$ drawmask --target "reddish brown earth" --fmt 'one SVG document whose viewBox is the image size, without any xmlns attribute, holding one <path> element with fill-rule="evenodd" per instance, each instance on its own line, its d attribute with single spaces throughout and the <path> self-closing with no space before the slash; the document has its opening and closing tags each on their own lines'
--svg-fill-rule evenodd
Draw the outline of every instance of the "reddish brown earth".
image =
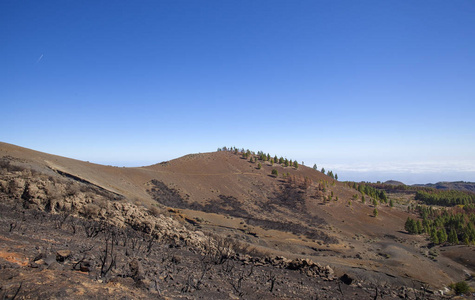
<svg viewBox="0 0 475 300">
<path fill-rule="evenodd" d="M 428 248 L 429 244 L 425 236 L 409 235 L 404 232 L 404 222 L 408 216 L 407 205 L 412 199 L 395 195 L 396 206 L 378 205 L 378 217 L 373 217 L 373 207 L 369 198 L 364 205 L 359 192 L 313 169 L 303 166 L 298 169 L 262 162 L 262 169 L 235 153 L 219 152 L 188 155 L 178 159 L 147 167 L 123 168 L 99 165 L 43 153 L 0 142 L 0 158 L 24 170 L 1 173 L 5 203 L 19 210 L 49 211 L 55 215 L 69 209 L 75 217 L 102 219 L 118 226 L 132 225 L 153 232 L 165 226 L 168 231 L 162 236 L 173 236 L 174 224 L 180 224 L 188 229 L 176 234 L 177 240 L 203 248 L 203 244 L 194 232 L 203 232 L 207 235 L 231 239 L 236 243 L 250 247 L 261 257 L 283 256 L 287 259 L 310 259 L 322 266 L 329 265 L 337 278 L 346 274 L 354 280 L 348 291 L 342 291 L 346 298 L 374 297 L 376 288 L 396 297 L 400 287 L 417 288 L 408 297 L 416 297 L 418 289 L 423 286 L 434 292 L 444 289 L 448 284 L 462 280 L 475 272 L 475 248 L 464 246 Z M 33 245 L 50 245 L 50 251 L 55 251 L 54 243 L 65 245 L 68 238 L 79 243 L 84 237 L 57 231 L 49 239 L 39 233 L 36 239 L 26 228 L 24 233 L 31 240 L 32 250 L 25 253 L 14 249 L 26 246 L 16 229 L 9 231 L 10 222 L 4 222 L 1 237 L 0 260 L 9 266 L 18 266 L 17 283 L 28 282 L 38 274 L 28 266 L 34 258 Z M 76 281 L 75 290 L 63 291 L 62 296 L 77 297 L 84 289 L 112 295 L 119 286 L 130 293 L 129 298 L 148 298 L 150 291 L 138 288 L 126 280 L 122 283 L 100 282 L 90 276 L 70 270 L 40 270 L 51 287 L 58 283 L 60 276 Z M 302 277 L 307 287 L 300 297 L 296 294 L 261 294 L 260 298 L 303 298 L 315 294 L 343 298 L 334 280 L 327 281 L 336 292 L 322 292 L 321 285 L 310 289 L 310 277 Z M 168 286 L 161 290 L 161 296 L 174 298 L 182 294 L 186 298 L 206 297 L 204 290 L 181 293 Z M 219 298 L 240 295 L 230 282 L 222 281 L 227 288 L 212 297 Z M 55 206 L 51 208 L 47 186 L 51 180 L 60 192 Z M 16 285 L 3 275 L 1 279 L 3 290 L 11 297 Z M 300 276 L 275 272 L 287 281 L 280 283 L 280 292 L 286 284 L 295 289 L 291 278 Z M 199 264 L 199 257 L 187 251 L 180 254 L 191 264 Z M 13 179 L 20 187 L 16 193 L 7 193 Z M 166 256 L 166 246 L 157 250 L 157 258 Z M 278 169 L 279 177 L 270 176 L 273 168 Z M 81 191 L 76 194 L 67 192 L 77 186 Z M 273 269 L 263 263 L 263 274 Z M 246 298 L 250 298 L 252 288 L 248 287 Z M 13 211 L 8 217 L 11 221 L 16 218 Z M 150 219 L 157 214 L 161 215 L 161 220 Z M 100 248 L 103 242 L 90 242 Z M 212 286 L 214 281 L 208 278 L 207 285 Z M 24 292 L 28 285 L 23 285 L 20 292 Z M 84 298 L 92 294 L 85 291 Z M 324 201 L 332 194 L 332 200 Z"/>
</svg>

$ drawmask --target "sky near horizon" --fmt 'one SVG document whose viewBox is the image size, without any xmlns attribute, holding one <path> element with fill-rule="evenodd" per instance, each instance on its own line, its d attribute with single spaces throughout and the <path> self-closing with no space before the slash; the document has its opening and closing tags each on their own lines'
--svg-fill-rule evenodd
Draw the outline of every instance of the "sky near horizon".
<svg viewBox="0 0 475 300">
<path fill-rule="evenodd" d="M 39 1 L 5 0 L 0 3 L 0 96 L 2 109 L 0 141 L 50 153 L 93 162 L 123 166 L 148 165 L 191 153 L 215 151 L 218 147 L 233 146 L 280 155 L 337 172 L 341 180 L 371 181 L 395 179 L 408 183 L 423 183 L 447 180 L 475 181 L 475 1 L 249 1 L 184 1 Z"/>
</svg>

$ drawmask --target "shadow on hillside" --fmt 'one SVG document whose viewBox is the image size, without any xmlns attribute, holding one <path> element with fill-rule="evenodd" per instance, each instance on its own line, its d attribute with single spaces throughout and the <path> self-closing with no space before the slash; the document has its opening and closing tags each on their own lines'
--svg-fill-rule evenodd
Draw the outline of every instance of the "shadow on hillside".
<svg viewBox="0 0 475 300">
<path fill-rule="evenodd" d="M 324 220 L 306 213 L 303 194 L 300 190 L 289 187 L 285 188 L 282 192 L 279 192 L 266 203 L 256 203 L 262 212 L 266 211 L 270 212 L 275 210 L 279 207 L 283 207 L 292 212 L 292 217 L 297 220 L 303 221 L 305 225 L 287 220 L 277 221 L 261 217 L 257 214 L 248 212 L 240 201 L 233 196 L 219 195 L 217 199 L 210 200 L 204 205 L 200 204 L 196 202 L 190 203 L 182 198 L 177 190 L 170 188 L 162 182 L 157 180 L 153 180 L 149 183 L 153 186 L 148 192 L 154 200 L 166 206 L 176 208 L 197 210 L 209 213 L 222 214 L 245 219 L 248 225 L 259 226 L 265 229 L 269 229 L 290 232 L 297 235 L 303 235 L 310 239 L 320 240 L 329 243 L 338 243 L 337 239 L 329 236 L 317 229 L 317 227 L 326 224 Z"/>
</svg>

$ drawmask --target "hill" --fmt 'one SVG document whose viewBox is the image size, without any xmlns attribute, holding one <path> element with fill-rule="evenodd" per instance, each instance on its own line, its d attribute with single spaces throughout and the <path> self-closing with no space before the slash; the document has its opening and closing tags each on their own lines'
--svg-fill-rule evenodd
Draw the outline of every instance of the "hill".
<svg viewBox="0 0 475 300">
<path fill-rule="evenodd" d="M 407 234 L 404 230 L 406 218 L 416 216 L 406 208 L 415 201 L 390 194 L 395 200 L 394 208 L 380 199 L 306 166 L 286 166 L 258 159 L 258 155 L 251 154 L 253 161 L 238 151 L 222 151 L 189 155 L 151 166 L 136 168 L 120 168 L 95 164 L 39 152 L 0 142 L 0 192 L 3 206 L 1 238 L 4 242 L 0 260 L 3 256 L 5 293 L 13 295 L 19 285 L 21 292 L 42 290 L 28 278 L 47 273 L 53 285 L 43 296 L 52 297 L 57 291 L 63 297 L 76 298 L 88 286 L 94 291 L 120 291 L 136 298 L 148 298 L 151 294 L 172 298 L 184 295 L 194 298 L 202 296 L 219 299 L 232 297 L 257 298 L 287 298 L 324 297 L 365 298 L 380 293 L 389 297 L 421 295 L 429 290 L 435 292 L 453 282 L 463 280 L 466 273 L 475 272 L 473 258 L 469 255 L 473 248 L 443 247 L 430 248 L 430 243 L 424 236 Z M 65 271 L 74 282 L 66 284 L 58 279 Z M 65 248 L 73 253 L 64 259 L 56 252 Z M 19 266 L 23 270 L 20 276 L 15 271 Z M 423 286 L 426 290 L 410 290 Z"/>
<path fill-rule="evenodd" d="M 473 182 L 455 181 L 457 182 L 438 182 L 434 184 L 431 183 L 427 184 L 416 184 L 413 186 L 425 187 L 429 187 L 444 190 L 457 190 L 464 191 L 475 192 L 475 183 Z"/>
<path fill-rule="evenodd" d="M 393 185 L 403 185 L 405 184 L 399 181 L 393 180 L 387 180 L 389 181 L 385 181 L 384 184 Z"/>
</svg>

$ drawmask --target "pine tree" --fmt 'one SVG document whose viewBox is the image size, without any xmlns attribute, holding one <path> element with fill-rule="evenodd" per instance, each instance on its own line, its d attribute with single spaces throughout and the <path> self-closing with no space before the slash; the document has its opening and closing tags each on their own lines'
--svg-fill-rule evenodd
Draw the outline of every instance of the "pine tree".
<svg viewBox="0 0 475 300">
<path fill-rule="evenodd" d="M 452 228 L 448 236 L 448 242 L 451 244 L 458 244 L 459 242 L 457 234 L 454 228 Z"/>
<path fill-rule="evenodd" d="M 338 176 L 335 172 L 335 180 L 338 180 Z"/>
<path fill-rule="evenodd" d="M 416 233 L 419 234 L 423 233 L 424 231 L 422 224 L 420 220 L 417 220 L 416 225 Z"/>
<path fill-rule="evenodd" d="M 433 228 L 430 235 L 430 240 L 435 244 L 439 244 L 439 241 L 436 229 L 434 228 Z"/>
<path fill-rule="evenodd" d="M 313 167 L 314 170 L 318 170 L 317 165 L 315 163 Z"/>
<path fill-rule="evenodd" d="M 405 223 L 405 230 L 410 234 L 416 234 L 418 233 L 417 222 L 413 219 L 409 217 L 408 217 Z"/>
<path fill-rule="evenodd" d="M 378 215 L 378 210 L 375 208 L 373 211 L 373 216 L 376 218 Z"/>
<path fill-rule="evenodd" d="M 278 176 L 278 171 L 276 169 L 272 169 L 271 174 L 276 177 Z"/>
<path fill-rule="evenodd" d="M 389 204 L 391 208 L 394 207 L 394 203 L 392 199 L 391 198 Z"/>
<path fill-rule="evenodd" d="M 262 167 L 261 163 L 258 163 L 257 168 L 257 169 L 261 169 Z"/>
<path fill-rule="evenodd" d="M 293 167 L 294 166 L 297 170 L 299 166 L 299 165 L 297 161 L 294 161 Z"/>
<path fill-rule="evenodd" d="M 446 242 L 447 240 L 447 234 L 445 228 L 441 228 L 437 233 L 438 239 L 439 239 L 439 243 L 441 243 L 441 244 Z"/>
<path fill-rule="evenodd" d="M 462 239 L 463 243 L 468 246 L 469 244 L 470 246 L 470 240 L 469 236 L 467 232 L 464 232 Z"/>
<path fill-rule="evenodd" d="M 388 199 L 386 194 L 384 190 L 381 190 L 379 193 L 379 199 L 380 199 L 385 203 L 386 203 Z"/>
</svg>

